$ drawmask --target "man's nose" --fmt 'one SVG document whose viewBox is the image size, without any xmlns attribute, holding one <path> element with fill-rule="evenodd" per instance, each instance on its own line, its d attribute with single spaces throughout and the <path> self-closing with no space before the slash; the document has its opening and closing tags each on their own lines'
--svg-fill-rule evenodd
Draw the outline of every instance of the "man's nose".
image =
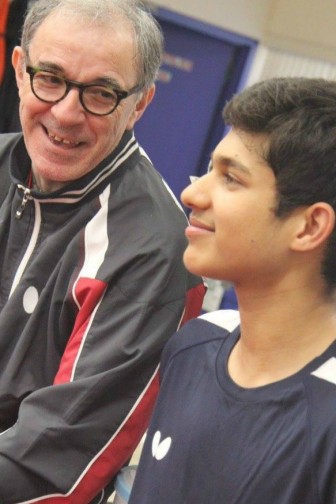
<svg viewBox="0 0 336 504">
<path fill-rule="evenodd" d="M 57 117 L 61 121 L 69 121 L 71 122 L 81 120 L 86 117 L 85 111 L 82 105 L 80 100 L 79 89 L 72 87 L 68 92 L 64 98 L 56 103 L 52 107 L 52 111 Z"/>
</svg>

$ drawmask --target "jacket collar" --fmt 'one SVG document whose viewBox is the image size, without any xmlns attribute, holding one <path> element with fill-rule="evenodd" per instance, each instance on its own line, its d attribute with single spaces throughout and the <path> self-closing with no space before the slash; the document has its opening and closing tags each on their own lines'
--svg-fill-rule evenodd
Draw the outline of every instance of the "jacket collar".
<svg viewBox="0 0 336 504">
<path fill-rule="evenodd" d="M 121 140 L 115 150 L 97 166 L 91 171 L 83 177 L 66 185 L 59 190 L 51 193 L 41 193 L 33 189 L 31 191 L 32 196 L 37 199 L 46 202 L 59 202 L 76 203 L 100 185 L 107 185 L 109 179 L 113 173 L 127 163 L 132 156 L 140 157 L 139 146 L 134 136 L 133 131 L 126 130 Z M 9 167 L 12 181 L 22 189 L 23 187 L 28 188 L 28 183 L 31 171 L 31 161 L 26 150 L 22 133 L 16 137 L 10 156 L 10 165 Z"/>
</svg>

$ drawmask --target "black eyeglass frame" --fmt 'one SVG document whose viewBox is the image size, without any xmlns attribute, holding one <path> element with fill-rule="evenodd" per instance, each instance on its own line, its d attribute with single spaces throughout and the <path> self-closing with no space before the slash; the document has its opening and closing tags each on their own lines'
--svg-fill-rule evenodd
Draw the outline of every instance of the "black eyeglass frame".
<svg viewBox="0 0 336 504">
<path fill-rule="evenodd" d="M 105 113 L 101 113 L 93 112 L 87 108 L 84 102 L 83 98 L 83 94 L 86 89 L 92 87 L 96 87 L 100 85 L 95 83 L 87 84 L 74 80 L 70 80 L 56 74 L 55 75 L 65 83 L 66 87 L 65 91 L 62 97 L 56 100 L 49 100 L 43 99 L 36 94 L 33 83 L 34 77 L 37 73 L 42 72 L 46 72 L 51 74 L 54 72 L 49 72 L 46 70 L 37 67 L 33 67 L 30 65 L 26 65 L 26 71 L 30 77 L 30 83 L 31 89 L 36 98 L 43 102 L 56 104 L 57 103 L 64 99 L 72 88 L 77 88 L 79 91 L 79 100 L 84 110 L 91 114 L 98 116 L 106 116 L 113 113 L 119 105 L 121 101 L 134 94 L 140 91 L 144 87 L 141 85 L 137 85 L 132 88 L 128 91 L 116 89 L 111 87 L 109 88 L 105 85 L 106 89 L 109 89 L 115 93 L 117 97 L 116 103 L 111 111 Z"/>
</svg>

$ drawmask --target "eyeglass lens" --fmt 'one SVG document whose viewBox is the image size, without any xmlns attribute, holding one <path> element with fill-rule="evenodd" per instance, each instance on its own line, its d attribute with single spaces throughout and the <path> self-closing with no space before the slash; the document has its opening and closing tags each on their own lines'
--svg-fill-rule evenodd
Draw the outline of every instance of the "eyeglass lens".
<svg viewBox="0 0 336 504">
<path fill-rule="evenodd" d="M 104 115 L 112 112 L 118 104 L 119 100 L 117 94 L 111 89 L 97 85 L 90 84 L 85 87 L 80 87 L 80 94 L 84 107 L 91 113 Z M 39 71 L 33 74 L 32 83 L 34 92 L 39 99 L 48 102 L 56 102 L 64 98 L 70 88 L 64 79 L 54 74 L 47 72 Z"/>
</svg>

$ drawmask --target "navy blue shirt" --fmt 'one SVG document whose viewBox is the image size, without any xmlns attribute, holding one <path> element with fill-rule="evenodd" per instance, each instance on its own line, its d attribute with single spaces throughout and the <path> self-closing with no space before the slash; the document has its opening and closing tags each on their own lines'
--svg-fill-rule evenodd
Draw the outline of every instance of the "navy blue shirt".
<svg viewBox="0 0 336 504">
<path fill-rule="evenodd" d="M 239 327 L 231 333 L 219 326 L 202 319 L 195 319 L 183 327 L 167 345 L 162 362 L 162 380 L 159 398 L 147 436 L 140 464 L 129 503 L 134 504 L 336 504 L 336 343 L 332 344 L 327 351 L 293 376 L 262 387 L 246 389 L 237 386 L 227 373 L 228 356 L 239 336 Z"/>
</svg>

